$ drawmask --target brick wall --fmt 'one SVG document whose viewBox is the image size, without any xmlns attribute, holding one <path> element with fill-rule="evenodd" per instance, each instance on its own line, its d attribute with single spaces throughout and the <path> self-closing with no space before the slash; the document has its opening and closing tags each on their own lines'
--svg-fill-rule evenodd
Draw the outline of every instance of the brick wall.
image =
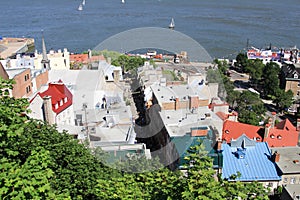
<svg viewBox="0 0 300 200">
<path fill-rule="evenodd" d="M 44 71 L 46 72 L 40 74 L 36 76 L 36 86 L 37 88 L 35 89 L 39 90 L 39 88 L 43 85 L 47 84 L 48 80 L 48 70 Z"/>
<path fill-rule="evenodd" d="M 297 97 L 297 92 L 299 91 L 300 93 L 300 87 L 298 87 L 298 83 L 300 82 L 296 81 L 291 81 L 287 80 L 285 86 L 285 91 L 292 90 L 292 91 L 295 97 L 296 95 Z"/>
<path fill-rule="evenodd" d="M 31 77 L 30 69 L 26 69 L 21 73 L 19 74 L 14 77 L 15 82 L 16 82 L 13 87 L 12 94 L 15 98 L 19 98 L 26 97 L 30 96 L 32 94 L 32 90 Z"/>
</svg>

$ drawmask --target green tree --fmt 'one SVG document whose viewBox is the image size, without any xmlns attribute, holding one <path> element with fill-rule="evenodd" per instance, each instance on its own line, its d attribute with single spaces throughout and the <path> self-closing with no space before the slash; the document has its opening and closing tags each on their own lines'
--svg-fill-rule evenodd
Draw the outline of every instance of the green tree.
<svg viewBox="0 0 300 200">
<path fill-rule="evenodd" d="M 270 63 L 267 63 L 263 71 L 263 79 L 262 83 L 264 92 L 265 95 L 271 97 L 269 98 L 274 99 L 275 97 L 276 92 L 279 88 L 279 81 L 278 76 L 280 69 L 279 65 L 278 64 L 273 62 L 268 62 Z"/>
<path fill-rule="evenodd" d="M 283 110 L 286 108 L 290 107 L 293 103 L 294 99 L 293 101 L 293 92 L 290 90 L 289 89 L 286 93 L 284 90 L 280 89 L 278 89 L 275 95 L 276 95 L 276 97 L 273 101 L 276 105 L 277 108 L 282 111 Z"/>
<path fill-rule="evenodd" d="M 140 57 L 132 57 L 125 55 L 120 55 L 120 56 L 113 60 L 112 61 L 112 65 L 119 66 L 123 67 L 125 71 L 126 72 L 131 70 L 131 72 L 134 72 L 135 70 L 136 69 L 144 64 L 145 61 L 146 60 Z"/>
<path fill-rule="evenodd" d="M 264 114 L 266 110 L 263 103 L 257 94 L 253 93 L 249 91 L 243 91 L 237 100 L 239 117 L 239 121 L 245 123 L 254 125 L 258 125 L 258 124 L 263 118 L 263 114 Z"/>
<path fill-rule="evenodd" d="M 236 57 L 236 63 L 235 61 L 234 66 L 239 70 L 237 71 L 245 72 L 245 69 L 248 64 L 248 59 L 246 54 L 244 53 L 239 53 Z"/>
<path fill-rule="evenodd" d="M 263 71 L 265 66 L 262 62 L 261 60 L 257 59 L 253 60 L 248 60 L 247 64 L 245 68 L 245 72 L 250 74 L 250 79 L 252 82 L 252 83 L 256 85 L 260 83 L 260 79 L 261 80 L 263 75 Z"/>
</svg>

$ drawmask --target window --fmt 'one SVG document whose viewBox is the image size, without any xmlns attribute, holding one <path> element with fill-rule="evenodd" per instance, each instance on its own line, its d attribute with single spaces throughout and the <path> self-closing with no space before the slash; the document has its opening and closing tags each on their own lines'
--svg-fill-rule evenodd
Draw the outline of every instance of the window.
<svg viewBox="0 0 300 200">
<path fill-rule="evenodd" d="M 59 106 L 57 102 L 55 105 L 55 109 L 58 109 Z"/>
<path fill-rule="evenodd" d="M 298 75 L 296 74 L 294 74 L 294 78 L 297 79 L 298 79 Z"/>
<path fill-rule="evenodd" d="M 26 93 L 29 93 L 31 91 L 31 87 L 29 86 L 27 86 L 26 89 Z"/>
<path fill-rule="evenodd" d="M 280 140 L 283 138 L 281 137 L 283 136 L 279 135 L 276 137 Z"/>
<path fill-rule="evenodd" d="M 29 74 L 26 74 L 24 78 L 26 82 L 28 79 L 29 81 Z"/>
<path fill-rule="evenodd" d="M 290 184 L 295 184 L 295 177 L 292 177 L 290 180 Z"/>
<path fill-rule="evenodd" d="M 63 104 L 63 100 L 61 98 L 60 102 L 60 106 L 64 105 Z"/>
<path fill-rule="evenodd" d="M 64 98 L 64 103 L 68 102 L 67 101 L 67 97 Z"/>
</svg>

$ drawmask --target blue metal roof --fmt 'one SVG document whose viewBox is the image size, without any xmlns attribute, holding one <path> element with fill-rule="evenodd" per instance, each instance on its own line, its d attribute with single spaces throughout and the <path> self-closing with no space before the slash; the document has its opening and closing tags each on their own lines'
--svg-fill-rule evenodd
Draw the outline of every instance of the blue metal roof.
<svg viewBox="0 0 300 200">
<path fill-rule="evenodd" d="M 222 144 L 223 156 L 223 161 L 222 178 L 226 178 L 226 179 L 230 180 L 231 175 L 236 174 L 239 172 L 242 174 L 234 180 L 245 181 L 259 181 L 276 180 L 280 180 L 281 178 L 277 173 L 275 164 L 270 160 L 271 156 L 270 150 L 266 142 L 256 142 L 255 146 L 245 146 L 243 149 L 243 153 L 245 154 L 242 159 L 237 156 L 238 148 L 240 149 L 242 147 L 235 147 L 237 146 L 232 147 L 229 145 L 224 143 Z"/>
</svg>

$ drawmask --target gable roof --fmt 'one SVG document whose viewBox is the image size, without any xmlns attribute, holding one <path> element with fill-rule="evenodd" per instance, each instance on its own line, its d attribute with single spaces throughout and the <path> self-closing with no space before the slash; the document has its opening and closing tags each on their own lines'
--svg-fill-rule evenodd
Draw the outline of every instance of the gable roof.
<svg viewBox="0 0 300 200">
<path fill-rule="evenodd" d="M 251 125 L 233 121 L 227 120 L 226 120 L 223 125 L 223 129 L 222 140 L 224 140 L 228 143 L 230 143 L 232 139 L 236 139 L 240 137 L 243 133 L 244 134 L 251 139 L 255 138 L 259 141 L 262 141 L 262 127 Z"/>
<path fill-rule="evenodd" d="M 297 146 L 299 135 L 299 133 L 293 125 L 287 118 L 279 123 L 273 128 L 271 128 L 267 137 L 268 138 L 264 138 L 264 141 L 267 142 L 270 147 L 276 147 L 293 146 Z"/>
<path fill-rule="evenodd" d="M 63 84 L 61 80 L 57 82 L 59 83 L 49 83 L 49 86 L 47 90 L 41 93 L 38 93 L 38 96 L 39 95 L 43 98 L 46 96 L 51 96 L 52 106 L 52 110 L 57 114 L 58 114 L 67 108 L 72 105 L 72 100 L 73 96 L 72 94 L 67 87 Z"/>
<path fill-rule="evenodd" d="M 241 172 L 241 176 L 236 178 L 235 180 L 244 181 L 276 181 L 281 179 L 277 172 L 275 163 L 271 162 L 271 153 L 267 143 L 263 142 L 255 142 L 254 146 L 243 146 L 238 147 L 234 146 L 234 147 L 228 144 L 224 143 L 222 145 L 223 155 L 223 159 L 222 178 L 230 180 L 234 180 L 230 178 L 233 174 L 237 174 L 237 172 Z M 237 156 L 237 152 L 242 152 L 243 156 L 242 158 Z M 246 137 L 245 135 L 242 137 Z"/>
</svg>

